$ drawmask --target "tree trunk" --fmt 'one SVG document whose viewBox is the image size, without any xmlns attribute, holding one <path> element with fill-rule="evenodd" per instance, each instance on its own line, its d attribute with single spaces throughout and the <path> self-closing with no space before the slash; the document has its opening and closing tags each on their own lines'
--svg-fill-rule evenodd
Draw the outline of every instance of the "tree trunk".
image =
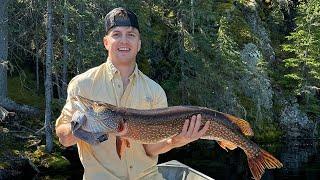
<svg viewBox="0 0 320 180">
<path fill-rule="evenodd" d="M 63 40 L 63 58 L 62 83 L 62 96 L 65 100 L 67 97 L 67 77 L 68 61 L 69 57 L 68 40 L 68 25 L 69 17 L 68 6 L 68 2 L 69 1 L 65 0 L 64 5 L 64 30 L 63 35 L 64 33 Z"/>
<path fill-rule="evenodd" d="M 36 50 L 35 54 L 36 68 L 36 92 L 39 96 L 40 91 L 39 68 L 39 56 L 40 58 L 39 51 L 39 32 L 38 17 L 39 19 L 38 15 L 38 11 L 36 11 L 35 26 L 35 52 Z M 37 10 L 38 8 L 37 3 L 38 5 L 38 0 L 34 0 L 33 2 L 34 8 L 35 9 Z"/>
<path fill-rule="evenodd" d="M 45 96 L 46 100 L 45 117 L 45 122 L 46 142 L 46 149 L 48 152 L 52 152 L 53 144 L 51 121 L 52 117 L 51 112 L 52 90 L 52 71 L 53 51 L 53 40 L 52 35 L 53 37 L 52 24 L 52 19 L 53 13 L 52 0 L 47 0 L 47 28 L 47 35 L 46 64 L 45 62 L 46 66 L 45 87 Z"/>
<path fill-rule="evenodd" d="M 188 99 L 189 94 L 188 91 L 186 84 L 187 80 L 187 76 L 185 75 L 186 69 L 186 64 L 184 46 L 184 37 L 185 39 L 184 30 L 183 19 L 182 8 L 183 0 L 180 0 L 179 3 L 179 8 L 177 14 L 177 24 L 179 29 L 180 29 L 178 33 L 179 53 L 180 68 L 181 72 L 180 74 L 181 78 L 180 84 L 181 90 L 181 100 L 183 104 L 189 104 Z"/>
<path fill-rule="evenodd" d="M 2 99 L 7 97 L 7 64 L 4 62 L 7 61 L 8 53 L 8 14 L 7 10 L 8 0 L 0 0 L 0 5 L 1 3 L 0 10 L 0 98 Z"/>
<path fill-rule="evenodd" d="M 60 84 L 59 73 L 58 74 L 59 70 L 58 67 L 59 69 L 58 65 L 57 68 L 54 73 L 55 78 L 55 82 L 57 89 L 57 91 L 58 99 L 62 98 L 61 97 L 61 88 Z"/>
<path fill-rule="evenodd" d="M 83 59 L 81 49 L 83 46 L 83 21 L 81 16 L 78 25 L 78 32 L 77 37 L 78 45 L 77 49 L 78 53 L 77 52 L 78 56 L 76 60 L 76 68 L 77 72 L 75 73 L 80 74 L 82 71 L 82 57 Z M 79 14 L 83 14 L 84 10 L 84 2 L 81 0 L 78 8 L 79 12 Z"/>
<path fill-rule="evenodd" d="M 36 58 L 36 91 L 39 96 L 40 92 L 40 84 L 39 80 L 40 82 L 39 77 L 39 38 L 38 29 L 38 25 L 36 22 L 36 27 L 35 42 Z"/>
<path fill-rule="evenodd" d="M 194 18 L 194 0 L 191 0 L 191 16 L 192 30 L 192 35 L 194 35 L 194 29 L 195 25 Z"/>
</svg>

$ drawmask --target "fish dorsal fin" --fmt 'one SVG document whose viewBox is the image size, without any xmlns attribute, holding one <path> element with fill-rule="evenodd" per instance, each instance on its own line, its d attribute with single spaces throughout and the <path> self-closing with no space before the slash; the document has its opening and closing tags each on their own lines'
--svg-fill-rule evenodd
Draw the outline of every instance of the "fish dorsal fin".
<svg viewBox="0 0 320 180">
<path fill-rule="evenodd" d="M 248 122 L 244 120 L 228 114 L 224 114 L 229 120 L 238 126 L 243 134 L 247 136 L 253 136 L 254 134 L 252 129 L 249 123 L 250 122 Z"/>
<path fill-rule="evenodd" d="M 117 107 L 111 104 L 99 101 L 97 101 L 93 103 L 93 106 L 98 107 L 107 107 L 109 109 L 113 109 L 117 108 Z"/>
</svg>

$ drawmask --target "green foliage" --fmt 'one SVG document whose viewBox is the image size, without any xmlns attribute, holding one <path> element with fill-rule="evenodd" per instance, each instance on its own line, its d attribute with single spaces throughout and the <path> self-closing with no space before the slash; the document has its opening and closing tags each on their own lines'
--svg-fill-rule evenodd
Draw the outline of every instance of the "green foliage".
<svg viewBox="0 0 320 180">
<path fill-rule="evenodd" d="M 283 135 L 283 133 L 276 123 L 275 122 L 267 121 L 263 121 L 255 128 L 254 133 L 255 131 L 254 139 L 261 142 L 261 141 L 266 142 L 276 142 L 280 140 Z"/>
<path fill-rule="evenodd" d="M 287 35 L 288 43 L 283 45 L 283 50 L 289 53 L 289 58 L 284 59 L 284 66 L 285 70 L 282 82 L 287 91 L 293 92 L 294 95 L 302 97 L 300 103 L 303 107 L 304 111 L 312 114 L 315 116 L 319 116 L 320 100 L 317 98 L 315 93 L 307 93 L 311 87 L 320 87 L 320 60 L 319 56 L 320 48 L 320 13 L 319 15 L 320 7 L 320 2 L 316 0 L 309 0 L 311 1 L 302 2 L 298 7 L 298 12 L 299 16 L 297 16 L 296 21 L 297 26 L 294 32 L 290 33 L 290 36 Z"/>
<path fill-rule="evenodd" d="M 24 78 L 20 76 L 17 76 L 13 77 L 9 77 L 8 80 L 8 96 L 15 101 L 22 104 L 27 104 L 32 106 L 37 107 L 41 109 L 44 109 L 44 97 L 42 96 L 37 95 L 33 89 L 34 86 L 29 87 L 31 86 L 29 85 L 34 85 L 34 82 L 30 79 L 24 79 Z M 31 74 L 28 73 L 28 77 L 30 77 Z"/>
<path fill-rule="evenodd" d="M 43 168 L 46 168 L 51 170 L 52 171 L 59 169 L 66 169 L 70 164 L 70 162 L 65 158 L 58 153 L 54 153 L 50 154 L 45 152 L 45 146 L 43 145 L 41 146 L 39 146 L 37 150 L 31 153 L 27 153 L 28 158 L 37 165 Z"/>
<path fill-rule="evenodd" d="M 161 84 L 167 93 L 169 105 L 191 104 L 205 106 L 242 117 L 250 121 L 257 132 L 258 139 L 277 139 L 281 134 L 272 117 L 273 113 L 278 114 L 281 109 L 281 103 L 276 104 L 273 112 L 261 104 L 266 93 L 261 90 L 265 86 L 269 87 L 268 75 L 272 76 L 272 87 L 286 90 L 288 96 L 296 95 L 302 96 L 301 107 L 312 116 L 319 115 L 319 98 L 305 92 L 307 87 L 312 86 L 319 87 L 320 78 L 319 45 L 319 1 L 313 0 L 303 3 L 299 7 L 299 13 L 296 20 L 297 28 L 287 39 L 287 43 L 283 47 L 284 52 L 276 49 L 277 57 L 286 59 L 278 64 L 264 62 L 270 57 L 261 57 L 258 63 L 254 65 L 256 72 L 248 67 L 248 63 L 242 59 L 241 53 L 247 44 L 251 43 L 259 47 L 260 39 L 259 35 L 255 34 L 245 18 L 247 5 L 252 1 L 242 0 L 236 2 L 242 7 L 234 6 L 235 2 L 230 0 L 208 0 L 194 1 L 193 5 L 188 1 L 171 1 L 156 0 L 144 1 L 78 0 L 74 1 L 54 1 L 54 56 L 53 69 L 58 79 L 58 84 L 54 84 L 54 93 L 53 108 L 54 118 L 58 117 L 65 100 L 58 99 L 57 90 L 61 85 L 61 76 L 63 61 L 63 39 L 67 40 L 69 50 L 68 67 L 68 79 L 73 78 L 77 74 L 76 69 L 80 62 L 80 72 L 102 63 L 106 60 L 106 51 L 103 46 L 102 39 L 105 34 L 104 25 L 104 17 L 108 11 L 118 6 L 126 7 L 134 11 L 138 15 L 140 24 L 142 47 L 137 59 L 139 67 L 143 72 Z M 14 75 L 9 77 L 9 97 L 18 102 L 38 107 L 44 110 L 43 79 L 44 70 L 42 65 L 45 56 L 46 32 L 46 1 L 36 1 L 38 2 L 13 0 L 9 8 L 9 59 L 15 68 Z M 257 11 L 264 25 L 268 25 L 273 43 L 276 48 L 283 42 L 285 33 L 289 31 L 286 27 L 284 15 L 277 2 L 273 2 L 270 6 L 265 6 Z M 38 52 L 40 56 L 40 83 L 41 87 L 39 95 L 35 93 L 35 58 L 37 43 L 39 47 Z M 68 23 L 68 34 L 63 34 L 64 16 L 65 11 L 69 14 Z M 37 122 L 38 127 L 43 123 Z M 31 69 L 30 73 L 25 69 Z"/>
<path fill-rule="evenodd" d="M 320 17 L 319 10 L 320 2 L 316 0 L 312 0 L 310 1 L 301 3 L 298 8 L 300 17 L 299 15 L 296 20 L 297 26 L 294 32 L 292 32 L 290 36 L 287 37 L 288 41 L 292 43 L 283 45 L 283 50 L 292 53 L 292 57 L 284 60 L 285 66 L 289 73 L 284 76 L 288 81 L 293 80 L 295 88 L 294 89 L 295 93 L 299 94 L 299 93 L 308 86 L 320 86 L 320 64 L 319 57 L 320 47 L 320 43 L 318 39 L 320 38 Z"/>
</svg>

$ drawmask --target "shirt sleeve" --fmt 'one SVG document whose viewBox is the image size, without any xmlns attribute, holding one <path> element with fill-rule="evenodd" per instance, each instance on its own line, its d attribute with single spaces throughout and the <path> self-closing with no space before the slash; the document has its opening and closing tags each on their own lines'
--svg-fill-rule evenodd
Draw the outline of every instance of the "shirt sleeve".
<svg viewBox="0 0 320 180">
<path fill-rule="evenodd" d="M 156 94 L 155 96 L 155 100 L 153 106 L 151 107 L 156 108 L 163 108 L 168 107 L 167 98 L 165 92 L 159 84 L 159 89 Z"/>
</svg>

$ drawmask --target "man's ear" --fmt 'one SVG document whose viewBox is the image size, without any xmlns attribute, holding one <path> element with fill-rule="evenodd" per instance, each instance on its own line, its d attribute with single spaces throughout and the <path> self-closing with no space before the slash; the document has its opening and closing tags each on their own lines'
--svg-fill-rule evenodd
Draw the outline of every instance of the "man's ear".
<svg viewBox="0 0 320 180">
<path fill-rule="evenodd" d="M 103 41 L 104 46 L 107 51 L 108 49 L 108 41 L 107 36 L 104 36 Z"/>
<path fill-rule="evenodd" d="M 138 45 L 138 53 L 140 51 L 141 47 L 141 40 L 140 38 Z"/>
</svg>

